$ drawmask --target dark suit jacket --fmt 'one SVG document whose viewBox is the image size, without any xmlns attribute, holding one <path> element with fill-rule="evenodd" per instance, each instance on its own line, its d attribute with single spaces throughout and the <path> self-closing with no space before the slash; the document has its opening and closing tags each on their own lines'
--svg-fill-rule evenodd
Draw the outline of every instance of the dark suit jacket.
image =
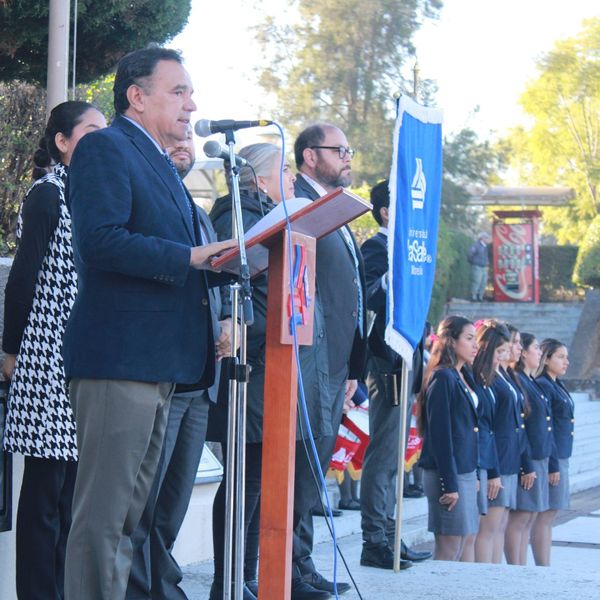
<svg viewBox="0 0 600 600">
<path fill-rule="evenodd" d="M 495 438 L 495 397 L 493 391 L 488 387 L 478 382 L 475 378 L 473 373 L 470 369 L 464 368 L 463 372 L 467 381 L 478 397 L 478 405 L 477 405 L 479 436 L 478 442 L 479 450 L 479 467 L 487 471 L 488 479 L 496 478 L 500 476 L 500 471 L 498 455 Z"/>
<path fill-rule="evenodd" d="M 525 430 L 524 415 L 522 411 L 522 394 L 515 384 L 511 384 L 509 375 L 503 372 L 504 378 L 498 375 L 495 377 L 492 388 L 496 400 L 495 425 L 495 434 L 501 474 L 507 475 L 532 472 L 534 468 L 531 464 Z M 517 393 L 517 401 L 514 395 L 512 389 Z"/>
<path fill-rule="evenodd" d="M 360 379 L 364 377 L 366 354 L 366 311 L 363 306 L 363 315 L 357 316 L 356 270 L 352 255 L 340 230 L 337 230 L 317 241 L 316 264 L 316 285 L 325 318 L 328 352 L 329 374 L 334 380 L 347 366 L 349 370 L 348 379 Z M 313 187 L 299 173 L 295 183 L 295 192 L 297 197 L 304 197 L 314 200 L 320 197 Z M 352 240 L 359 263 L 360 284 L 363 291 L 363 298 L 365 302 L 367 297 L 362 256 L 353 236 Z M 357 317 L 362 319 L 364 334 L 361 338 L 357 325 Z"/>
<path fill-rule="evenodd" d="M 367 292 L 367 308 L 375 313 L 375 318 L 368 339 L 368 349 L 370 353 L 380 359 L 379 365 L 388 364 L 388 373 L 400 373 L 402 368 L 402 359 L 385 341 L 385 331 L 387 319 L 387 291 L 383 286 L 382 278 L 388 271 L 387 235 L 380 232 L 371 238 L 365 241 L 361 248 L 365 269 L 365 276 Z M 412 369 L 412 393 L 417 394 L 421 388 L 423 373 L 423 338 L 414 351 Z"/>
<path fill-rule="evenodd" d="M 442 493 L 458 492 L 457 475 L 474 471 L 478 465 L 478 413 L 472 398 L 456 370 L 452 368 L 446 368 L 435 370 L 426 389 L 423 441 L 423 446 L 419 465 L 426 469 L 438 469 Z"/>
<path fill-rule="evenodd" d="M 553 430 L 556 447 L 556 454 L 557 458 L 568 458 L 572 455 L 574 431 L 574 403 L 569 393 L 559 379 L 554 380 L 546 374 L 542 374 L 536 380 L 542 388 L 549 399 L 551 405 Z"/>
<path fill-rule="evenodd" d="M 196 244 L 198 232 L 192 229 L 189 206 L 179 180 L 159 151 L 143 131 L 122 117 L 117 117 L 111 127 L 87 135 L 78 144 L 69 169 L 69 198 L 72 217 L 74 255 L 78 276 L 78 294 L 65 332 L 63 352 L 67 378 L 117 379 L 155 382 L 194 383 L 201 381 L 206 388 L 213 383 L 215 362 L 206 358 L 214 346 L 210 317 L 206 273 L 189 268 L 190 248 Z"/>
<path fill-rule="evenodd" d="M 525 419 L 526 431 L 530 449 L 530 456 L 534 459 L 550 458 L 549 472 L 558 472 L 558 464 L 555 457 L 556 452 L 553 433 L 552 414 L 549 397 L 545 393 L 543 389 L 536 381 L 520 371 L 511 371 L 511 375 L 520 382 L 522 388 L 526 394 L 530 412 Z"/>
</svg>

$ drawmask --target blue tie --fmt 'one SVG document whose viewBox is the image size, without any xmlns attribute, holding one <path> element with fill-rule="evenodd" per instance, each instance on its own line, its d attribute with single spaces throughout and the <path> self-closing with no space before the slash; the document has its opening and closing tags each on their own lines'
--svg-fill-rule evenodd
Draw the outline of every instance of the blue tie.
<svg viewBox="0 0 600 600">
<path fill-rule="evenodd" d="M 177 180 L 186 203 L 188 207 L 191 225 L 192 232 L 194 232 L 194 238 L 196 238 L 195 230 L 194 225 L 194 210 L 188 196 L 180 176 L 175 165 L 166 151 L 165 151 L 163 155 L 174 174 Z"/>
</svg>

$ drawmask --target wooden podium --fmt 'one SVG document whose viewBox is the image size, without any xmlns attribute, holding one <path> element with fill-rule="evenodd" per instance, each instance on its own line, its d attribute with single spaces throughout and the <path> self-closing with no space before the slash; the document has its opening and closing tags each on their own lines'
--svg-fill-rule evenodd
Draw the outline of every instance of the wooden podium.
<svg viewBox="0 0 600 600">
<path fill-rule="evenodd" d="M 341 188 L 318 199 L 290 216 L 291 235 L 287 229 L 285 219 L 246 241 L 246 250 L 250 271 L 253 276 L 268 268 L 268 279 L 263 438 L 260 527 L 259 600 L 289 600 L 291 584 L 292 522 L 294 495 L 294 470 L 296 439 L 296 416 L 298 376 L 291 329 L 291 319 L 295 320 L 298 345 L 311 345 L 313 338 L 313 322 L 315 294 L 316 241 L 371 209 L 369 202 Z M 239 251 L 233 248 L 212 263 L 215 267 L 232 272 L 239 272 Z M 292 314 L 291 288 L 294 298 Z"/>
</svg>

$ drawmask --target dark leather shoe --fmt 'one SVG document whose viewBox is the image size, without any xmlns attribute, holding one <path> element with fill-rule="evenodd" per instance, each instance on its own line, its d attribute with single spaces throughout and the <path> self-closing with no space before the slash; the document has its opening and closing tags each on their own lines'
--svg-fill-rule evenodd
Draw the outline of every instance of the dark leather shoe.
<svg viewBox="0 0 600 600">
<path fill-rule="evenodd" d="M 317 572 L 313 572 L 302 577 L 302 579 L 316 589 L 327 592 L 331 595 L 335 594 L 333 582 L 328 580 Z M 351 587 L 348 583 L 336 581 L 338 595 L 349 591 Z"/>
<path fill-rule="evenodd" d="M 404 489 L 403 494 L 403 498 L 420 498 L 425 495 L 423 490 L 419 487 L 411 485 Z"/>
<path fill-rule="evenodd" d="M 393 569 L 394 565 L 394 554 L 390 547 L 386 543 L 379 546 L 370 548 L 363 545 L 360 562 L 361 566 L 367 566 L 385 569 Z M 401 558 L 400 563 L 400 569 L 403 570 L 410 568 L 412 566 L 412 562 Z"/>
<path fill-rule="evenodd" d="M 405 543 L 402 540 L 401 545 L 401 559 L 416 562 L 423 561 L 432 558 L 432 553 L 428 551 L 416 551 L 411 549 L 407 547 Z"/>
<path fill-rule="evenodd" d="M 339 509 L 346 510 L 360 510 L 361 508 L 360 502 L 357 501 L 353 499 L 352 499 L 345 503 L 341 501 L 339 503 Z"/>
<path fill-rule="evenodd" d="M 315 588 L 304 580 L 305 579 L 299 577 L 297 578 L 293 578 L 291 584 L 291 600 L 328 600 L 330 597 L 330 593 Z"/>
<path fill-rule="evenodd" d="M 258 582 L 255 578 L 254 580 L 250 580 L 245 582 L 245 586 L 249 589 L 251 593 L 258 597 Z"/>
<path fill-rule="evenodd" d="M 319 516 L 323 517 L 324 516 L 329 517 L 329 513 L 323 513 L 323 509 L 321 507 L 317 508 L 316 508 L 311 511 L 313 516 Z M 343 511 L 338 509 L 332 508 L 332 513 L 333 517 L 338 517 L 343 515 Z"/>
<path fill-rule="evenodd" d="M 211 587 L 209 596 L 209 600 L 223 600 L 223 590 L 222 585 L 217 586 L 214 581 Z M 257 596 L 250 591 L 248 587 L 245 584 L 243 587 L 243 600 L 257 600 Z M 233 595 L 233 589 L 232 591 L 232 597 Z"/>
</svg>

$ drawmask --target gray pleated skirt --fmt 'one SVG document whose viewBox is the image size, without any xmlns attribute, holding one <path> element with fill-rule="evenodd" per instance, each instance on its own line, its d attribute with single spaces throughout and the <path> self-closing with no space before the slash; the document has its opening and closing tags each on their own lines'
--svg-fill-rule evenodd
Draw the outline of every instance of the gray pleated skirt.
<svg viewBox="0 0 600 600">
<path fill-rule="evenodd" d="M 559 464 L 560 480 L 558 486 L 549 486 L 549 510 L 559 510 L 568 509 L 570 505 L 569 467 L 569 458 L 564 459 L 559 459 Z"/>
<path fill-rule="evenodd" d="M 479 512 L 477 502 L 477 480 L 476 471 L 458 475 L 458 489 L 459 499 L 452 511 L 448 511 L 447 506 L 440 504 L 439 499 L 443 494 L 441 488 L 438 470 L 425 469 L 423 473 L 423 484 L 428 503 L 428 530 L 434 534 L 462 536 L 477 534 L 479 527 Z"/>
<path fill-rule="evenodd" d="M 515 510 L 516 508 L 518 477 L 517 473 L 510 475 L 500 475 L 502 487 L 494 501 L 488 500 L 488 508 L 495 507 L 503 507 Z"/>
<path fill-rule="evenodd" d="M 488 511 L 488 503 L 487 486 L 488 478 L 486 469 L 481 468 L 479 471 L 479 490 L 477 496 L 477 500 L 479 512 L 480 515 L 486 515 Z"/>
<path fill-rule="evenodd" d="M 530 490 L 524 490 L 521 485 L 517 485 L 517 494 L 516 509 L 520 511 L 541 512 L 548 510 L 549 506 L 548 462 L 548 458 L 538 460 L 534 459 L 531 460 L 536 474 L 536 478 L 532 487 Z"/>
</svg>

